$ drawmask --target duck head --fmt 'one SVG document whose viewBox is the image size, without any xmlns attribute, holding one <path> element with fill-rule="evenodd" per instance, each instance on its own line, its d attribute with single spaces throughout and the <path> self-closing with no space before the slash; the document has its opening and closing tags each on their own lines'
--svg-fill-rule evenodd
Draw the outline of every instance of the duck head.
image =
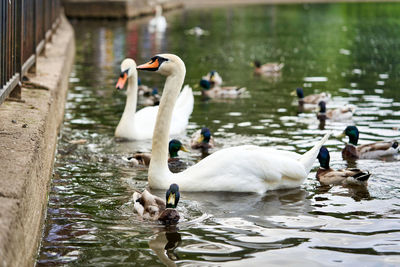
<svg viewBox="0 0 400 267">
<path fill-rule="evenodd" d="M 166 193 L 166 208 L 176 208 L 178 204 L 180 197 L 179 187 L 178 185 L 174 183 L 173 185 L 172 183 Z"/>
<path fill-rule="evenodd" d="M 322 113 L 326 113 L 326 105 L 325 101 L 320 101 L 318 104 L 320 109 L 319 112 Z"/>
<path fill-rule="evenodd" d="M 320 149 L 319 153 L 317 157 L 319 161 L 321 167 L 325 169 L 329 169 L 330 155 L 328 149 L 324 146 L 323 145 Z"/>
<path fill-rule="evenodd" d="M 116 85 L 116 87 L 118 90 L 122 90 L 123 89 L 128 78 L 132 77 L 137 76 L 136 66 L 136 62 L 132 59 L 131 58 L 127 58 L 123 60 L 121 64 L 121 71 L 119 79 Z"/>
<path fill-rule="evenodd" d="M 254 62 L 253 60 L 253 66 L 257 68 L 260 68 L 261 66 L 261 62 L 259 60 L 255 60 Z"/>
<path fill-rule="evenodd" d="M 347 126 L 343 133 L 337 137 L 342 138 L 347 135 L 349 138 L 349 143 L 350 143 L 356 146 L 358 142 L 359 136 L 359 132 L 357 127 L 355 126 Z"/>
<path fill-rule="evenodd" d="M 166 76 L 170 76 L 175 74 L 179 72 L 184 74 L 186 71 L 184 63 L 178 56 L 171 54 L 160 54 L 155 56 L 150 60 L 150 61 L 144 64 L 137 66 L 137 69 L 140 70 L 154 71 L 159 73 L 162 75 Z"/>
<path fill-rule="evenodd" d="M 209 129 L 207 127 L 203 127 L 201 130 L 199 139 L 198 140 L 199 143 L 209 143 L 211 137 L 211 133 Z"/>
<path fill-rule="evenodd" d="M 172 139 L 169 143 L 169 153 L 171 158 L 175 158 L 178 157 L 178 153 L 180 150 L 185 152 L 189 152 L 182 144 L 179 140 L 175 139 Z"/>
<path fill-rule="evenodd" d="M 211 85 L 210 81 L 209 81 L 205 79 L 201 79 L 199 83 L 201 87 L 205 90 L 207 90 L 211 89 Z"/>
</svg>

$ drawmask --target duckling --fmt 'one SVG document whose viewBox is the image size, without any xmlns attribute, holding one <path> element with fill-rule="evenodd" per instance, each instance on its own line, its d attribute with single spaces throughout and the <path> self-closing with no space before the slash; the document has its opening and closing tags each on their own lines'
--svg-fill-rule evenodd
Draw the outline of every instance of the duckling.
<svg viewBox="0 0 400 267">
<path fill-rule="evenodd" d="M 178 153 L 179 151 L 190 152 L 186 148 L 180 141 L 176 139 L 172 139 L 169 143 L 169 152 L 170 158 L 168 159 L 168 163 L 169 169 L 173 172 L 177 172 L 182 171 L 182 170 L 187 168 L 187 164 L 179 159 L 178 157 Z M 138 161 L 138 164 L 146 166 L 150 166 L 151 157 L 151 153 L 137 153 L 130 157 L 127 158 L 129 161 L 134 159 Z"/>
<path fill-rule="evenodd" d="M 203 127 L 203 128 L 193 133 L 190 143 L 192 149 L 196 149 L 207 150 L 214 147 L 215 146 L 214 139 L 211 135 L 210 131 L 207 127 Z"/>
<path fill-rule="evenodd" d="M 325 101 L 320 101 L 318 104 L 320 109 L 318 113 L 317 114 L 317 118 L 320 120 L 324 120 L 329 119 L 333 121 L 336 121 L 351 120 L 354 112 L 355 112 L 355 108 L 352 106 L 348 106 L 346 105 L 342 107 L 334 109 L 326 110 L 326 105 Z"/>
<path fill-rule="evenodd" d="M 319 94 L 307 95 L 309 96 L 304 97 L 304 93 L 302 88 L 297 88 L 295 92 L 294 90 L 291 94 L 292 95 L 296 95 L 297 93 L 299 106 L 301 104 L 307 104 L 316 105 L 321 101 L 328 102 L 330 99 L 331 95 L 327 93 L 324 92 Z"/>
<path fill-rule="evenodd" d="M 328 149 L 324 146 L 322 146 L 317 157 L 320 163 L 320 167 L 316 173 L 316 177 L 321 184 L 322 185 L 362 185 L 366 186 L 369 178 L 371 174 L 367 171 L 363 171 L 359 169 L 351 168 L 353 169 L 348 169 L 334 170 L 329 167 L 330 157 Z"/>
<path fill-rule="evenodd" d="M 158 221 L 165 225 L 172 225 L 177 224 L 180 218 L 180 216 L 176 208 L 178 204 L 180 197 L 179 186 L 174 183 L 170 185 L 170 186 L 166 193 L 166 209 L 163 210 L 160 214 L 158 218 Z"/>
<path fill-rule="evenodd" d="M 359 137 L 359 132 L 357 126 L 347 126 L 343 133 L 337 137 L 341 138 L 347 135 L 349 138 L 349 142 L 342 151 L 342 155 L 343 159 L 347 160 L 366 159 L 378 159 L 385 156 L 392 156 L 398 153 L 399 149 L 399 145 L 396 140 L 390 141 L 384 141 L 368 144 L 357 146 L 358 141 Z"/>
<path fill-rule="evenodd" d="M 216 85 L 212 86 L 212 83 L 207 80 L 203 79 L 200 82 L 200 86 L 202 87 L 202 91 L 201 91 L 203 99 L 224 98 L 236 98 L 243 94 L 243 93 L 247 91 L 245 87 L 231 86 L 226 86 L 222 87 L 218 85 Z"/>
<path fill-rule="evenodd" d="M 278 63 L 274 62 L 268 63 L 261 65 L 261 62 L 257 60 L 255 60 L 252 65 L 254 66 L 254 73 L 258 75 L 272 75 L 280 73 L 283 67 L 284 67 L 284 63 Z"/>
</svg>

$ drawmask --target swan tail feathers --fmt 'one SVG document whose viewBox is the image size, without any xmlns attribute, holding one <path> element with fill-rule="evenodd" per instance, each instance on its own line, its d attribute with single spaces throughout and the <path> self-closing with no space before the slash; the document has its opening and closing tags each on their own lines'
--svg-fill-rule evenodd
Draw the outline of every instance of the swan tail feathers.
<svg viewBox="0 0 400 267">
<path fill-rule="evenodd" d="M 305 153 L 303 154 L 299 160 L 304 166 L 307 173 L 308 174 L 311 170 L 312 166 L 316 159 L 319 153 L 319 151 L 323 144 L 327 141 L 331 134 L 331 132 L 328 132 L 314 147 Z"/>
</svg>

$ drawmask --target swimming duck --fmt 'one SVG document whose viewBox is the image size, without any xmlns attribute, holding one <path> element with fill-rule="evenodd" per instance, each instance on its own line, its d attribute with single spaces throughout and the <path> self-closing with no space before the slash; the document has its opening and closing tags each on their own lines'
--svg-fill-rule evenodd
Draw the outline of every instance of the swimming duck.
<svg viewBox="0 0 400 267">
<path fill-rule="evenodd" d="M 151 139 L 153 134 L 154 128 L 159 107 L 157 106 L 146 107 L 136 112 L 137 99 L 138 95 L 138 86 L 136 64 L 133 59 L 127 58 L 121 64 L 121 73 L 116 88 L 120 90 L 124 88 L 126 82 L 128 81 L 127 92 L 127 97 L 124 111 L 115 131 L 115 137 L 120 139 L 131 140 L 138 140 Z M 172 117 L 170 122 L 171 126 L 169 130 L 169 134 L 174 135 L 178 134 L 185 130 L 188 124 L 189 118 L 193 110 L 194 100 L 192 89 L 186 85 L 182 90 L 178 98 L 177 103 L 174 108 Z"/>
<path fill-rule="evenodd" d="M 266 64 L 261 65 L 261 62 L 257 60 L 255 60 L 252 65 L 254 66 L 254 73 L 258 75 L 265 75 L 269 76 L 270 75 L 279 74 L 284 66 L 284 64 L 282 63 L 277 63 L 273 62 L 269 63 L 264 63 Z"/>
<path fill-rule="evenodd" d="M 178 204 L 180 197 L 179 187 L 178 185 L 174 183 L 173 185 L 172 183 L 166 193 L 166 209 L 161 212 L 158 218 L 158 221 L 165 225 L 172 225 L 177 224 L 180 218 L 180 216 L 176 208 Z"/>
<path fill-rule="evenodd" d="M 197 26 L 194 27 L 190 29 L 185 31 L 186 34 L 193 35 L 197 37 L 199 37 L 203 35 L 208 35 L 209 33 L 209 32 Z"/>
<path fill-rule="evenodd" d="M 382 157 L 388 156 L 392 156 L 398 153 L 399 149 L 399 145 L 396 140 L 390 141 L 384 141 L 368 144 L 357 146 L 358 141 L 359 137 L 359 132 L 357 126 L 347 126 L 343 133 L 337 137 L 341 138 L 347 135 L 349 138 L 349 142 L 342 151 L 342 155 L 343 159 L 347 160 L 364 159 L 378 159 Z"/>
<path fill-rule="evenodd" d="M 200 82 L 200 86 L 202 87 L 202 91 L 201 91 L 203 99 L 224 98 L 236 98 L 241 95 L 246 91 L 246 87 L 230 86 L 226 86 L 222 87 L 218 85 L 216 85 L 212 86 L 212 85 L 208 80 L 202 79 Z"/>
<path fill-rule="evenodd" d="M 295 92 L 294 90 L 291 94 L 292 95 L 296 95 L 297 93 L 299 105 L 300 104 L 307 104 L 316 105 L 320 102 L 322 101 L 327 102 L 330 100 L 331 95 L 327 93 L 324 92 L 319 94 L 314 94 L 304 97 L 304 93 L 302 88 L 297 88 Z"/>
<path fill-rule="evenodd" d="M 158 90 L 157 88 L 153 88 L 152 90 L 151 88 L 151 92 L 144 92 L 143 95 L 140 96 L 138 100 L 138 104 L 145 106 L 152 106 L 159 105 L 160 97 L 159 93 L 158 95 Z"/>
<path fill-rule="evenodd" d="M 215 146 L 214 142 L 214 138 L 211 136 L 211 132 L 210 131 L 207 127 L 203 127 L 203 128 L 193 133 L 190 143 L 192 149 L 196 149 L 207 150 L 214 147 Z"/>
<path fill-rule="evenodd" d="M 330 168 L 329 164 L 330 160 L 329 150 L 324 146 L 322 146 L 318 155 L 318 159 L 321 167 L 317 170 L 316 176 L 319 182 L 323 185 L 340 185 L 338 184 L 347 185 L 367 185 L 367 182 L 371 174 L 367 171 L 361 171 L 363 170 L 353 168 L 349 169 L 334 170 Z"/>
<path fill-rule="evenodd" d="M 355 108 L 352 106 L 345 105 L 345 106 L 339 108 L 327 110 L 325 101 L 321 101 L 318 103 L 319 107 L 319 111 L 317 114 L 317 118 L 320 120 L 324 120 L 329 119 L 333 121 L 336 121 L 351 120 L 354 112 L 355 112 Z"/>
<path fill-rule="evenodd" d="M 141 218 L 151 220 L 157 220 L 166 225 L 177 224 L 180 218 L 179 213 L 175 209 L 179 201 L 180 196 L 179 187 L 177 184 L 171 184 L 166 194 L 166 201 L 165 201 L 159 197 L 152 194 L 145 189 L 142 193 L 134 192 L 132 197 L 134 205 L 134 210 Z"/>
<path fill-rule="evenodd" d="M 208 81 L 210 83 L 210 87 L 212 87 L 217 86 L 215 85 L 221 86 L 223 82 L 222 78 L 217 71 L 213 70 L 206 74 L 203 78 L 202 76 L 202 80 Z"/>
<path fill-rule="evenodd" d="M 187 164 L 179 159 L 178 157 L 178 153 L 179 151 L 190 152 L 186 148 L 180 141 L 176 139 L 172 139 L 169 143 L 169 147 L 168 149 L 169 153 L 168 166 L 171 171 L 175 173 L 187 168 Z M 130 160 L 134 159 L 138 161 L 138 164 L 146 166 L 149 166 L 151 159 L 151 153 L 137 153 L 132 156 L 133 157 L 129 157 L 126 159 Z"/>
<path fill-rule="evenodd" d="M 252 145 L 237 146 L 219 150 L 198 162 L 198 163 L 179 173 L 171 173 L 168 168 L 168 135 L 173 109 L 181 87 L 184 81 L 186 70 L 184 62 L 177 56 L 172 54 L 158 54 L 147 63 L 137 66 L 139 70 L 153 71 L 167 76 L 161 100 L 152 142 L 152 159 L 150 163 L 148 174 L 148 183 L 151 188 L 166 189 L 172 183 L 178 183 L 181 191 L 219 191 L 264 193 L 268 190 L 299 187 L 307 177 L 318 154 L 320 148 L 329 137 L 329 132 L 307 152 L 303 154 Z"/>
</svg>

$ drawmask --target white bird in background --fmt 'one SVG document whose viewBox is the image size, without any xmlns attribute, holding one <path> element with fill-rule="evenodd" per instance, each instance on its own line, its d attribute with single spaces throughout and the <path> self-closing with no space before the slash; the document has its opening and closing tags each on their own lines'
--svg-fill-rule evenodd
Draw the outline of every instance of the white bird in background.
<svg viewBox="0 0 400 267">
<path fill-rule="evenodd" d="M 158 6 L 155 6 L 155 17 L 150 20 L 148 25 L 148 29 L 150 33 L 161 32 L 165 32 L 167 27 L 167 22 L 164 16 L 162 16 L 162 8 L 160 5 L 156 5 Z"/>
</svg>

